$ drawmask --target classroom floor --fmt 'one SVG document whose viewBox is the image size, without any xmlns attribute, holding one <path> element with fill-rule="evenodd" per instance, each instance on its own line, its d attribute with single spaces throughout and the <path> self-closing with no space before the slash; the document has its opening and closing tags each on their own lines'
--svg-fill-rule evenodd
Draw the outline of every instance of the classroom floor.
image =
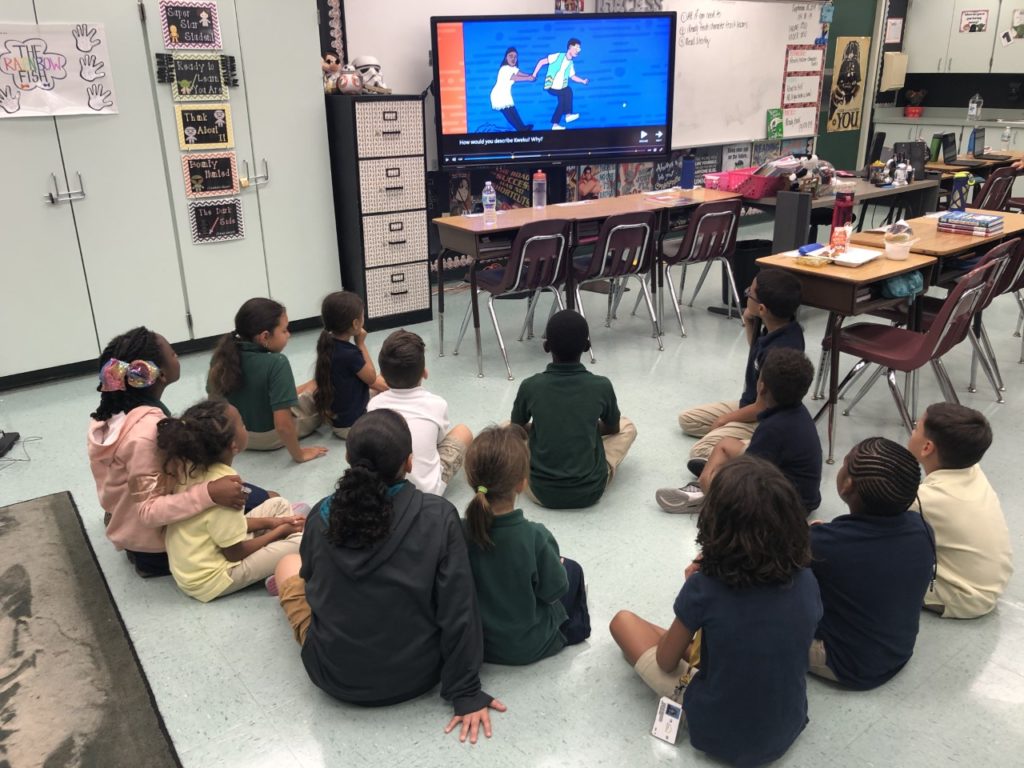
<svg viewBox="0 0 1024 768">
<path fill-rule="evenodd" d="M 606 630 L 609 619 L 622 607 L 667 624 L 684 569 L 695 552 L 695 520 L 662 513 L 653 500 L 656 487 L 685 482 L 684 456 L 692 440 L 681 435 L 675 416 L 683 406 L 738 396 L 747 349 L 739 323 L 704 311 L 719 293 L 714 275 L 686 317 L 688 338 L 681 338 L 670 314 L 665 320 L 664 351 L 659 353 L 644 317 L 629 318 L 632 291 L 611 330 L 602 326 L 604 296 L 585 294 L 598 363 L 589 368 L 613 379 L 623 413 L 635 421 L 640 435 L 600 504 L 582 511 L 546 511 L 522 500 L 527 516 L 550 527 L 565 554 L 579 560 L 586 572 L 593 629 L 591 640 L 527 668 L 483 666 L 483 688 L 506 703 L 509 712 L 493 716 L 494 738 L 473 747 L 441 732 L 452 712 L 436 691 L 387 709 L 362 709 L 332 700 L 309 683 L 282 611 L 260 587 L 203 606 L 178 592 L 170 578 L 142 581 L 104 538 L 102 520 L 85 454 L 85 421 L 98 400 L 90 376 L 0 394 L 0 426 L 42 439 L 15 448 L 7 458 L 32 460 L 0 463 L 0 505 L 63 490 L 72 491 L 181 759 L 188 768 L 235 766 L 284 768 L 382 764 L 417 766 L 558 766 L 714 764 L 682 738 L 674 747 L 649 736 L 657 700 L 626 665 Z M 945 621 L 923 613 L 915 656 L 904 670 L 879 690 L 849 693 L 813 678 L 808 681 L 810 723 L 779 766 L 849 766 L 1020 765 L 1024 734 L 1024 583 L 1018 575 L 992 615 L 972 622 Z M 516 381 L 507 381 L 490 325 L 483 328 L 486 379 L 477 379 L 471 337 L 458 357 L 450 354 L 469 295 L 449 293 L 446 356 L 437 358 L 437 322 L 413 327 L 427 340 L 430 389 L 449 400 L 451 417 L 476 429 L 508 418 L 519 381 L 546 365 L 540 339 L 517 343 L 524 303 L 498 302 Z M 967 344 L 946 357 L 962 402 L 981 409 L 994 423 L 996 442 L 982 464 L 1002 499 L 1019 556 L 1024 527 L 1012 490 L 1020 480 L 1018 425 L 1024 422 L 1024 367 L 1017 363 L 1021 340 L 1013 337 L 1017 306 L 1004 296 L 985 316 L 1007 382 L 1006 404 L 998 405 L 985 381 L 974 395 L 966 393 Z M 242 476 L 296 501 L 314 501 L 329 492 L 344 466 L 344 443 L 328 435 L 303 441 L 331 447 L 325 459 L 294 466 L 285 452 L 240 455 L 236 465 Z M 880 434 L 902 442 L 906 437 L 886 387 L 880 382 L 850 417 L 838 417 L 837 457 L 862 437 Z M 182 379 L 164 397 L 177 413 L 202 396 L 209 354 L 183 356 Z M 316 335 L 307 331 L 294 335 L 286 351 L 299 380 L 311 375 Z M 834 490 L 835 467 L 826 466 L 820 517 L 829 519 L 845 511 Z M 822 312 L 800 311 L 815 365 L 824 321 Z M 461 473 L 447 495 L 461 510 L 470 496 Z M 922 373 L 921 404 L 940 399 L 930 371 Z M 375 355 L 386 331 L 367 339 Z"/>
</svg>

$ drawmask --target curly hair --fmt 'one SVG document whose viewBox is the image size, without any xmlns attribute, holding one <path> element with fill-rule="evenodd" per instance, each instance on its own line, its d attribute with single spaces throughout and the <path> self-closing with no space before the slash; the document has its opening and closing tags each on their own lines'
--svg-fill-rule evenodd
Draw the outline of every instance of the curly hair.
<svg viewBox="0 0 1024 768">
<path fill-rule="evenodd" d="M 360 417 L 351 428 L 346 441 L 349 467 L 338 481 L 334 493 L 330 498 L 327 537 L 333 545 L 354 549 L 369 548 L 388 537 L 392 520 L 392 500 L 388 493 L 388 486 L 402 477 L 405 464 L 412 452 L 412 437 L 405 419 L 395 411 L 379 408 Z"/>
<path fill-rule="evenodd" d="M 790 348 L 775 348 L 768 352 L 761 367 L 760 377 L 765 387 L 778 407 L 786 408 L 798 405 L 803 399 L 813 382 L 814 372 L 813 364 L 802 351 Z"/>
<path fill-rule="evenodd" d="M 811 556 L 805 510 L 793 485 L 774 465 L 760 458 L 744 455 L 725 463 L 715 475 L 697 522 L 697 543 L 702 547 L 701 572 L 733 588 L 787 584 L 796 572 L 810 563 Z"/>
<path fill-rule="evenodd" d="M 853 484 L 853 490 L 862 503 L 861 514 L 884 517 L 897 515 L 907 510 L 917 497 L 921 470 L 916 457 L 905 447 L 891 440 L 880 437 L 872 437 L 864 440 L 854 446 L 844 460 L 844 467 Z"/>
<path fill-rule="evenodd" d="M 111 358 L 125 361 L 144 360 L 150 361 L 162 368 L 169 362 L 164 360 L 159 344 L 157 334 L 141 325 L 118 336 L 109 342 L 98 359 L 98 372 Z M 151 388 L 139 388 L 129 387 L 122 391 L 102 392 L 101 385 L 97 385 L 97 391 L 101 391 L 100 403 L 91 418 L 105 422 L 118 412 L 126 413 L 144 404 L 149 395 Z"/>
<path fill-rule="evenodd" d="M 515 494 L 515 486 L 529 476 L 530 458 L 526 432 L 520 425 L 510 424 L 504 427 L 492 426 L 482 431 L 474 440 L 467 451 L 464 466 L 467 481 L 474 494 L 466 509 L 466 526 L 469 539 L 481 549 L 493 548 L 493 543 L 489 534 L 494 518 L 490 503 L 495 500 L 511 500 Z"/>
<path fill-rule="evenodd" d="M 264 331 L 273 332 L 286 310 L 284 306 L 278 302 L 268 298 L 253 298 L 246 301 L 237 312 L 234 319 L 234 330 L 222 336 L 212 354 L 207 387 L 207 392 L 212 395 L 225 397 L 243 388 L 244 380 L 239 344 L 243 341 L 251 341 Z"/>
<path fill-rule="evenodd" d="M 213 398 L 196 403 L 186 410 L 180 418 L 168 417 L 157 423 L 157 445 L 164 455 L 164 471 L 173 476 L 193 476 L 218 461 L 231 446 L 235 433 L 229 412 L 230 404 L 221 399 Z"/>
<path fill-rule="evenodd" d="M 316 384 L 316 390 L 313 397 L 317 412 L 326 420 L 331 420 L 333 416 L 332 407 L 335 393 L 331 373 L 331 361 L 334 344 L 334 334 L 346 333 L 351 330 L 354 322 L 363 317 L 364 305 L 362 299 L 356 294 L 346 291 L 336 291 L 326 296 L 322 302 L 321 313 L 323 328 L 316 345 L 316 360 L 314 377 Z"/>
</svg>

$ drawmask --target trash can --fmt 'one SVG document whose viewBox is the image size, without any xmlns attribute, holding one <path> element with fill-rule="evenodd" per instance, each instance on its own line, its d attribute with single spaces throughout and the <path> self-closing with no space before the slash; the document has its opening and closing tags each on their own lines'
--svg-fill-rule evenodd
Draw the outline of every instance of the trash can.
<svg viewBox="0 0 1024 768">
<path fill-rule="evenodd" d="M 771 240 L 751 239 L 749 240 L 737 240 L 735 251 L 730 261 L 737 288 L 740 294 L 741 306 L 741 313 L 743 305 L 743 292 L 750 284 L 759 271 L 757 259 L 772 254 L 772 244 Z M 729 305 L 729 289 L 728 280 L 723 271 L 722 280 L 722 304 Z"/>
</svg>

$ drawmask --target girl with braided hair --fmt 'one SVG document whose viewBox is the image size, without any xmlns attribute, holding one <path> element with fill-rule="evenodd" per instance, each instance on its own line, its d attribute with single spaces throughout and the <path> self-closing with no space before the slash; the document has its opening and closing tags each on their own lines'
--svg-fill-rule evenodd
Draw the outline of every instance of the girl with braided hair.
<svg viewBox="0 0 1024 768">
<path fill-rule="evenodd" d="M 119 551 L 123 549 L 141 577 L 170 575 L 164 541 L 164 526 L 190 517 L 215 504 L 241 509 L 246 499 L 239 477 L 228 477 L 195 485 L 185 493 L 173 494 L 174 480 L 163 471 L 164 459 L 156 444 L 158 422 L 171 413 L 161 399 L 166 387 L 177 381 L 180 375 L 180 365 L 176 354 L 164 337 L 144 327 L 138 327 L 114 338 L 103 351 L 98 361 L 100 402 L 92 417 L 88 432 L 88 454 L 100 504 L 105 513 L 106 535 Z"/>
<path fill-rule="evenodd" d="M 935 573 L 935 543 L 928 524 L 911 507 L 917 497 L 921 471 L 916 458 L 904 447 L 886 438 L 874 437 L 861 441 L 847 454 L 837 476 L 837 491 L 851 512 L 826 523 L 811 524 L 812 567 L 820 587 L 824 613 L 810 650 L 810 672 L 858 690 L 872 689 L 888 681 L 911 659 L 916 639 L 922 604 Z"/>
<path fill-rule="evenodd" d="M 365 706 L 391 705 L 422 695 L 440 682 L 442 697 L 451 701 L 455 710 L 445 732 L 461 725 L 460 739 L 475 743 L 480 726 L 488 738 L 491 734 L 489 710 L 505 711 L 505 705 L 481 690 L 479 671 L 483 656 L 482 628 L 465 539 L 456 507 L 441 497 L 420 492 L 406 477 L 412 467 L 412 437 L 405 419 L 395 411 L 381 408 L 361 416 L 350 429 L 346 441 L 348 467 L 333 492 L 311 511 L 298 556 L 287 556 L 278 563 L 275 576 L 281 604 L 298 643 L 307 674 L 313 683 L 338 700 Z"/>
</svg>

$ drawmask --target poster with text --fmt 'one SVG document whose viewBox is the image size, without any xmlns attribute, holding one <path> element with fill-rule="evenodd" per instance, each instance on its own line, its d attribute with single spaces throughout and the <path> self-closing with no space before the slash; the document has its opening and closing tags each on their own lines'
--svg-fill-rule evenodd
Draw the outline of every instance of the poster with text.
<svg viewBox="0 0 1024 768">
<path fill-rule="evenodd" d="M 160 15 L 164 46 L 169 49 L 196 49 L 219 50 L 222 45 L 216 2 L 205 2 L 194 0 L 160 0 Z"/>
<path fill-rule="evenodd" d="M 835 56 L 833 66 L 834 78 L 830 94 L 827 125 L 827 132 L 860 131 L 863 117 L 864 82 L 870 47 L 870 37 L 849 37 L 841 36 L 836 38 Z"/>
<path fill-rule="evenodd" d="M 959 33 L 983 33 L 988 30 L 989 10 L 963 10 L 960 16 Z"/>
<path fill-rule="evenodd" d="M 0 23 L 0 118 L 76 115 L 116 114 L 118 110 L 112 76 L 105 26 L 93 23 L 28 25 Z"/>
<path fill-rule="evenodd" d="M 683 158 L 683 153 L 680 151 L 675 151 L 671 155 L 669 160 L 656 162 L 653 169 L 652 184 L 652 190 L 665 190 L 679 185 L 681 174 Z"/>
<path fill-rule="evenodd" d="M 618 195 L 626 195 L 652 191 L 653 163 L 634 163 L 628 162 L 620 164 L 618 178 Z"/>
</svg>

